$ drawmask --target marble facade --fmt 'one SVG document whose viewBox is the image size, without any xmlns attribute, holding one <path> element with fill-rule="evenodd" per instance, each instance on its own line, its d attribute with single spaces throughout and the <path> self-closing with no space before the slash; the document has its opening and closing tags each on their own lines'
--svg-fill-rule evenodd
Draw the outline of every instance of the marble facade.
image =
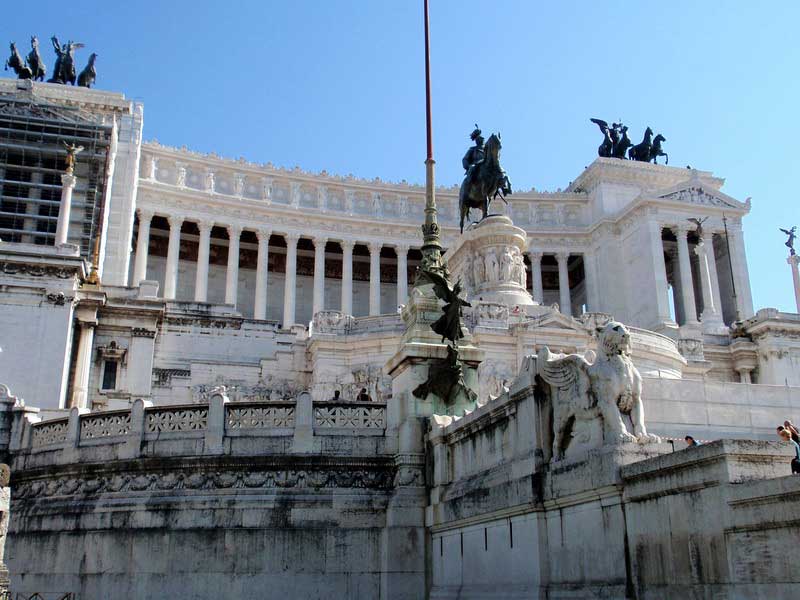
<svg viewBox="0 0 800 600">
<path fill-rule="evenodd" d="M 52 147 L 30 164 L 10 151 L 0 169 L 0 192 L 7 215 L 0 225 L 0 391 L 0 448 L 13 468 L 9 559 L 13 587 L 29 594 L 47 589 L 100 599 L 119 589 L 129 598 L 155 594 L 246 597 L 268 590 L 266 597 L 419 598 L 678 597 L 704 590 L 733 597 L 746 586 L 757 596 L 772 575 L 786 582 L 775 597 L 790 597 L 800 576 L 791 564 L 768 565 L 759 556 L 783 553 L 797 528 L 780 520 L 796 506 L 797 483 L 786 475 L 786 448 L 772 442 L 775 424 L 800 412 L 800 315 L 769 309 L 753 310 L 742 223 L 751 206 L 720 191 L 724 181 L 710 172 L 602 158 L 591 163 L 566 189 L 555 192 L 515 191 L 505 214 L 458 233 L 456 187 L 436 189 L 445 261 L 465 283 L 471 306 L 465 313 L 465 379 L 478 395 L 477 405 L 448 407 L 410 395 L 445 349 L 428 327 L 440 306 L 413 289 L 420 251 L 425 190 L 422 186 L 336 176 L 224 158 L 142 141 L 143 107 L 120 94 L 0 79 L 0 116 L 13 126 L 37 117 L 33 106 L 54 106 L 47 119 L 102 124 L 109 168 L 102 190 L 103 221 L 84 205 L 86 178 L 77 169 L 69 222 L 57 206 L 62 186 L 47 183 L 54 214 L 34 218 L 43 180 L 21 180 L 19 173 L 59 159 Z M 616 320 L 628 326 L 631 369 L 639 373 L 649 432 L 665 444 L 589 444 L 558 460 L 543 450 L 553 444 L 543 381 L 526 371 L 535 356 L 599 353 L 603 329 Z M 658 571 L 658 553 L 682 551 L 662 535 L 668 513 L 696 502 L 709 515 L 715 503 L 726 506 L 692 543 L 722 544 L 729 562 L 704 555 L 668 574 Z M 760 539 L 753 555 L 740 555 L 725 536 L 779 522 L 775 539 Z M 686 432 L 706 441 L 726 437 L 694 455 L 673 452 Z M 711 491 L 681 487 L 682 477 L 707 483 Z M 701 237 L 686 219 L 706 216 Z M 752 465 L 762 466 L 763 481 L 734 485 L 757 477 Z M 626 522 L 626 510 L 643 516 L 641 523 Z M 194 545 L 208 549 L 203 555 L 183 552 Z"/>
</svg>

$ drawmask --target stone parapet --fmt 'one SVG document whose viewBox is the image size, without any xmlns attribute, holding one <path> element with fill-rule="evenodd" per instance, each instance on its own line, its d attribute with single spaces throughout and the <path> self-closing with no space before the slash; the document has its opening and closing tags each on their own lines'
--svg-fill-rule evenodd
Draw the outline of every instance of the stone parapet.
<svg viewBox="0 0 800 600">
<path fill-rule="evenodd" d="M 20 441 L 14 448 L 14 469 L 22 471 L 50 466 L 133 459 L 145 456 L 167 458 L 179 456 L 277 454 L 323 452 L 333 455 L 344 454 L 374 456 L 383 454 L 387 418 L 385 402 L 312 402 L 310 394 L 304 393 L 290 401 L 229 402 L 224 391 L 212 391 L 208 404 L 154 406 L 149 402 L 137 400 L 131 409 L 89 413 L 84 410 L 73 409 L 69 417 L 38 422 L 25 419 L 16 419 L 9 438 Z"/>
</svg>

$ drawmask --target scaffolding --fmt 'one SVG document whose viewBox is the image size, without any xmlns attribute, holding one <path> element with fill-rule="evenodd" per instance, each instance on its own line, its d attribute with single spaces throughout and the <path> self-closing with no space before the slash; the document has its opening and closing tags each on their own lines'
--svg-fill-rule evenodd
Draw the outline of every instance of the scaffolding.
<svg viewBox="0 0 800 600">
<path fill-rule="evenodd" d="M 66 151 L 64 143 L 84 146 L 83 151 L 77 155 L 74 174 L 77 180 L 73 195 L 67 242 L 79 245 L 81 255 L 88 260 L 91 256 L 107 186 L 107 173 L 113 128 L 106 117 L 88 113 L 77 107 L 42 102 L 29 95 L 25 97 L 0 97 L 0 239 L 7 242 L 18 242 L 53 246 L 58 218 Z"/>
</svg>

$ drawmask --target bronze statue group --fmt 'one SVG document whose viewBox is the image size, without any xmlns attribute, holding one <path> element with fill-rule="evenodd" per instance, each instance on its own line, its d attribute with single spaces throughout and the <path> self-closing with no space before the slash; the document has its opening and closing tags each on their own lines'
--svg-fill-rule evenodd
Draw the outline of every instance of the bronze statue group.
<svg viewBox="0 0 800 600">
<path fill-rule="evenodd" d="M 85 45 L 68 40 L 66 44 L 60 44 L 58 38 L 53 36 L 51 40 L 56 56 L 52 77 L 46 81 L 50 83 L 69 84 L 89 88 L 93 85 L 96 79 L 95 61 L 97 57 L 97 53 L 92 53 L 85 68 L 80 73 L 76 72 L 74 52 Z M 31 49 L 27 56 L 23 59 L 14 42 L 10 43 L 11 56 L 7 60 L 5 64 L 5 70 L 12 69 L 19 79 L 30 79 L 36 81 L 44 81 L 47 74 L 47 69 L 39 53 L 39 40 L 34 35 L 31 39 Z"/>
<path fill-rule="evenodd" d="M 604 140 L 598 149 L 598 156 L 607 158 L 629 159 L 644 162 L 653 162 L 657 164 L 657 158 L 664 155 L 666 164 L 668 164 L 668 154 L 662 150 L 662 142 L 666 141 L 665 137 L 660 133 L 654 137 L 652 129 L 647 127 L 641 143 L 634 145 L 628 136 L 628 127 L 621 123 L 612 123 L 610 127 L 607 122 L 593 117 L 590 121 L 597 124 L 604 136 Z"/>
</svg>

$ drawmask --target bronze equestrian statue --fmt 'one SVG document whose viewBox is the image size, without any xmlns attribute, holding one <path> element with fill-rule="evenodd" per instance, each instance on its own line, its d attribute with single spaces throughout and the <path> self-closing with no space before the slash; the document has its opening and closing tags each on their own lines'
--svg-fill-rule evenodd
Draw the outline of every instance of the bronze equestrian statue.
<svg viewBox="0 0 800 600">
<path fill-rule="evenodd" d="M 83 47 L 83 44 L 75 43 L 70 40 L 62 46 L 55 35 L 51 39 L 57 58 L 52 78 L 48 82 L 75 85 L 76 81 L 76 71 L 74 61 L 74 50 Z"/>
<path fill-rule="evenodd" d="M 467 151 L 462 163 L 466 173 L 460 189 L 459 199 L 460 217 L 460 229 L 463 234 L 464 220 L 469 217 L 469 209 L 476 208 L 482 211 L 481 220 L 487 217 L 490 202 L 498 196 L 506 203 L 505 196 L 512 193 L 511 184 L 505 172 L 499 164 L 499 154 L 502 146 L 500 134 L 492 134 L 484 146 L 480 128 L 475 128 L 470 137 L 476 144 Z"/>
<path fill-rule="evenodd" d="M 8 70 L 9 66 L 15 73 L 19 79 L 31 79 L 33 74 L 30 68 L 26 65 L 18 51 L 14 42 L 10 42 L 11 55 L 5 64 L 5 70 Z"/>
<path fill-rule="evenodd" d="M 653 131 L 650 127 L 647 127 L 642 142 L 630 148 L 628 153 L 629 159 L 644 162 L 649 162 L 651 155 Z"/>
<path fill-rule="evenodd" d="M 668 153 L 663 152 L 661 144 L 667 139 L 663 135 L 659 134 L 654 138 L 652 145 L 650 153 L 650 160 L 657 164 L 657 159 L 660 155 L 666 157 L 665 162 L 668 166 Z"/>
<path fill-rule="evenodd" d="M 77 86 L 89 88 L 93 85 L 96 79 L 95 61 L 97 57 L 97 53 L 92 53 L 89 58 L 89 61 L 87 65 L 81 72 L 78 77 Z"/>
<path fill-rule="evenodd" d="M 661 143 L 667 140 L 663 135 L 659 134 L 653 138 L 653 131 L 649 126 L 646 130 L 641 144 L 633 145 L 628 135 L 628 127 L 621 123 L 614 123 L 609 127 L 608 122 L 595 118 L 589 120 L 599 126 L 604 138 L 602 143 L 598 148 L 599 157 L 625 159 L 627 154 L 628 159 L 646 162 L 653 162 L 657 164 L 657 157 L 664 156 L 668 165 L 668 154 L 664 152 Z"/>
<path fill-rule="evenodd" d="M 32 74 L 32 79 L 35 81 L 44 81 L 46 74 L 46 66 L 42 60 L 39 51 L 39 42 L 37 36 L 31 36 L 31 50 L 27 57 L 27 62 Z"/>
</svg>

